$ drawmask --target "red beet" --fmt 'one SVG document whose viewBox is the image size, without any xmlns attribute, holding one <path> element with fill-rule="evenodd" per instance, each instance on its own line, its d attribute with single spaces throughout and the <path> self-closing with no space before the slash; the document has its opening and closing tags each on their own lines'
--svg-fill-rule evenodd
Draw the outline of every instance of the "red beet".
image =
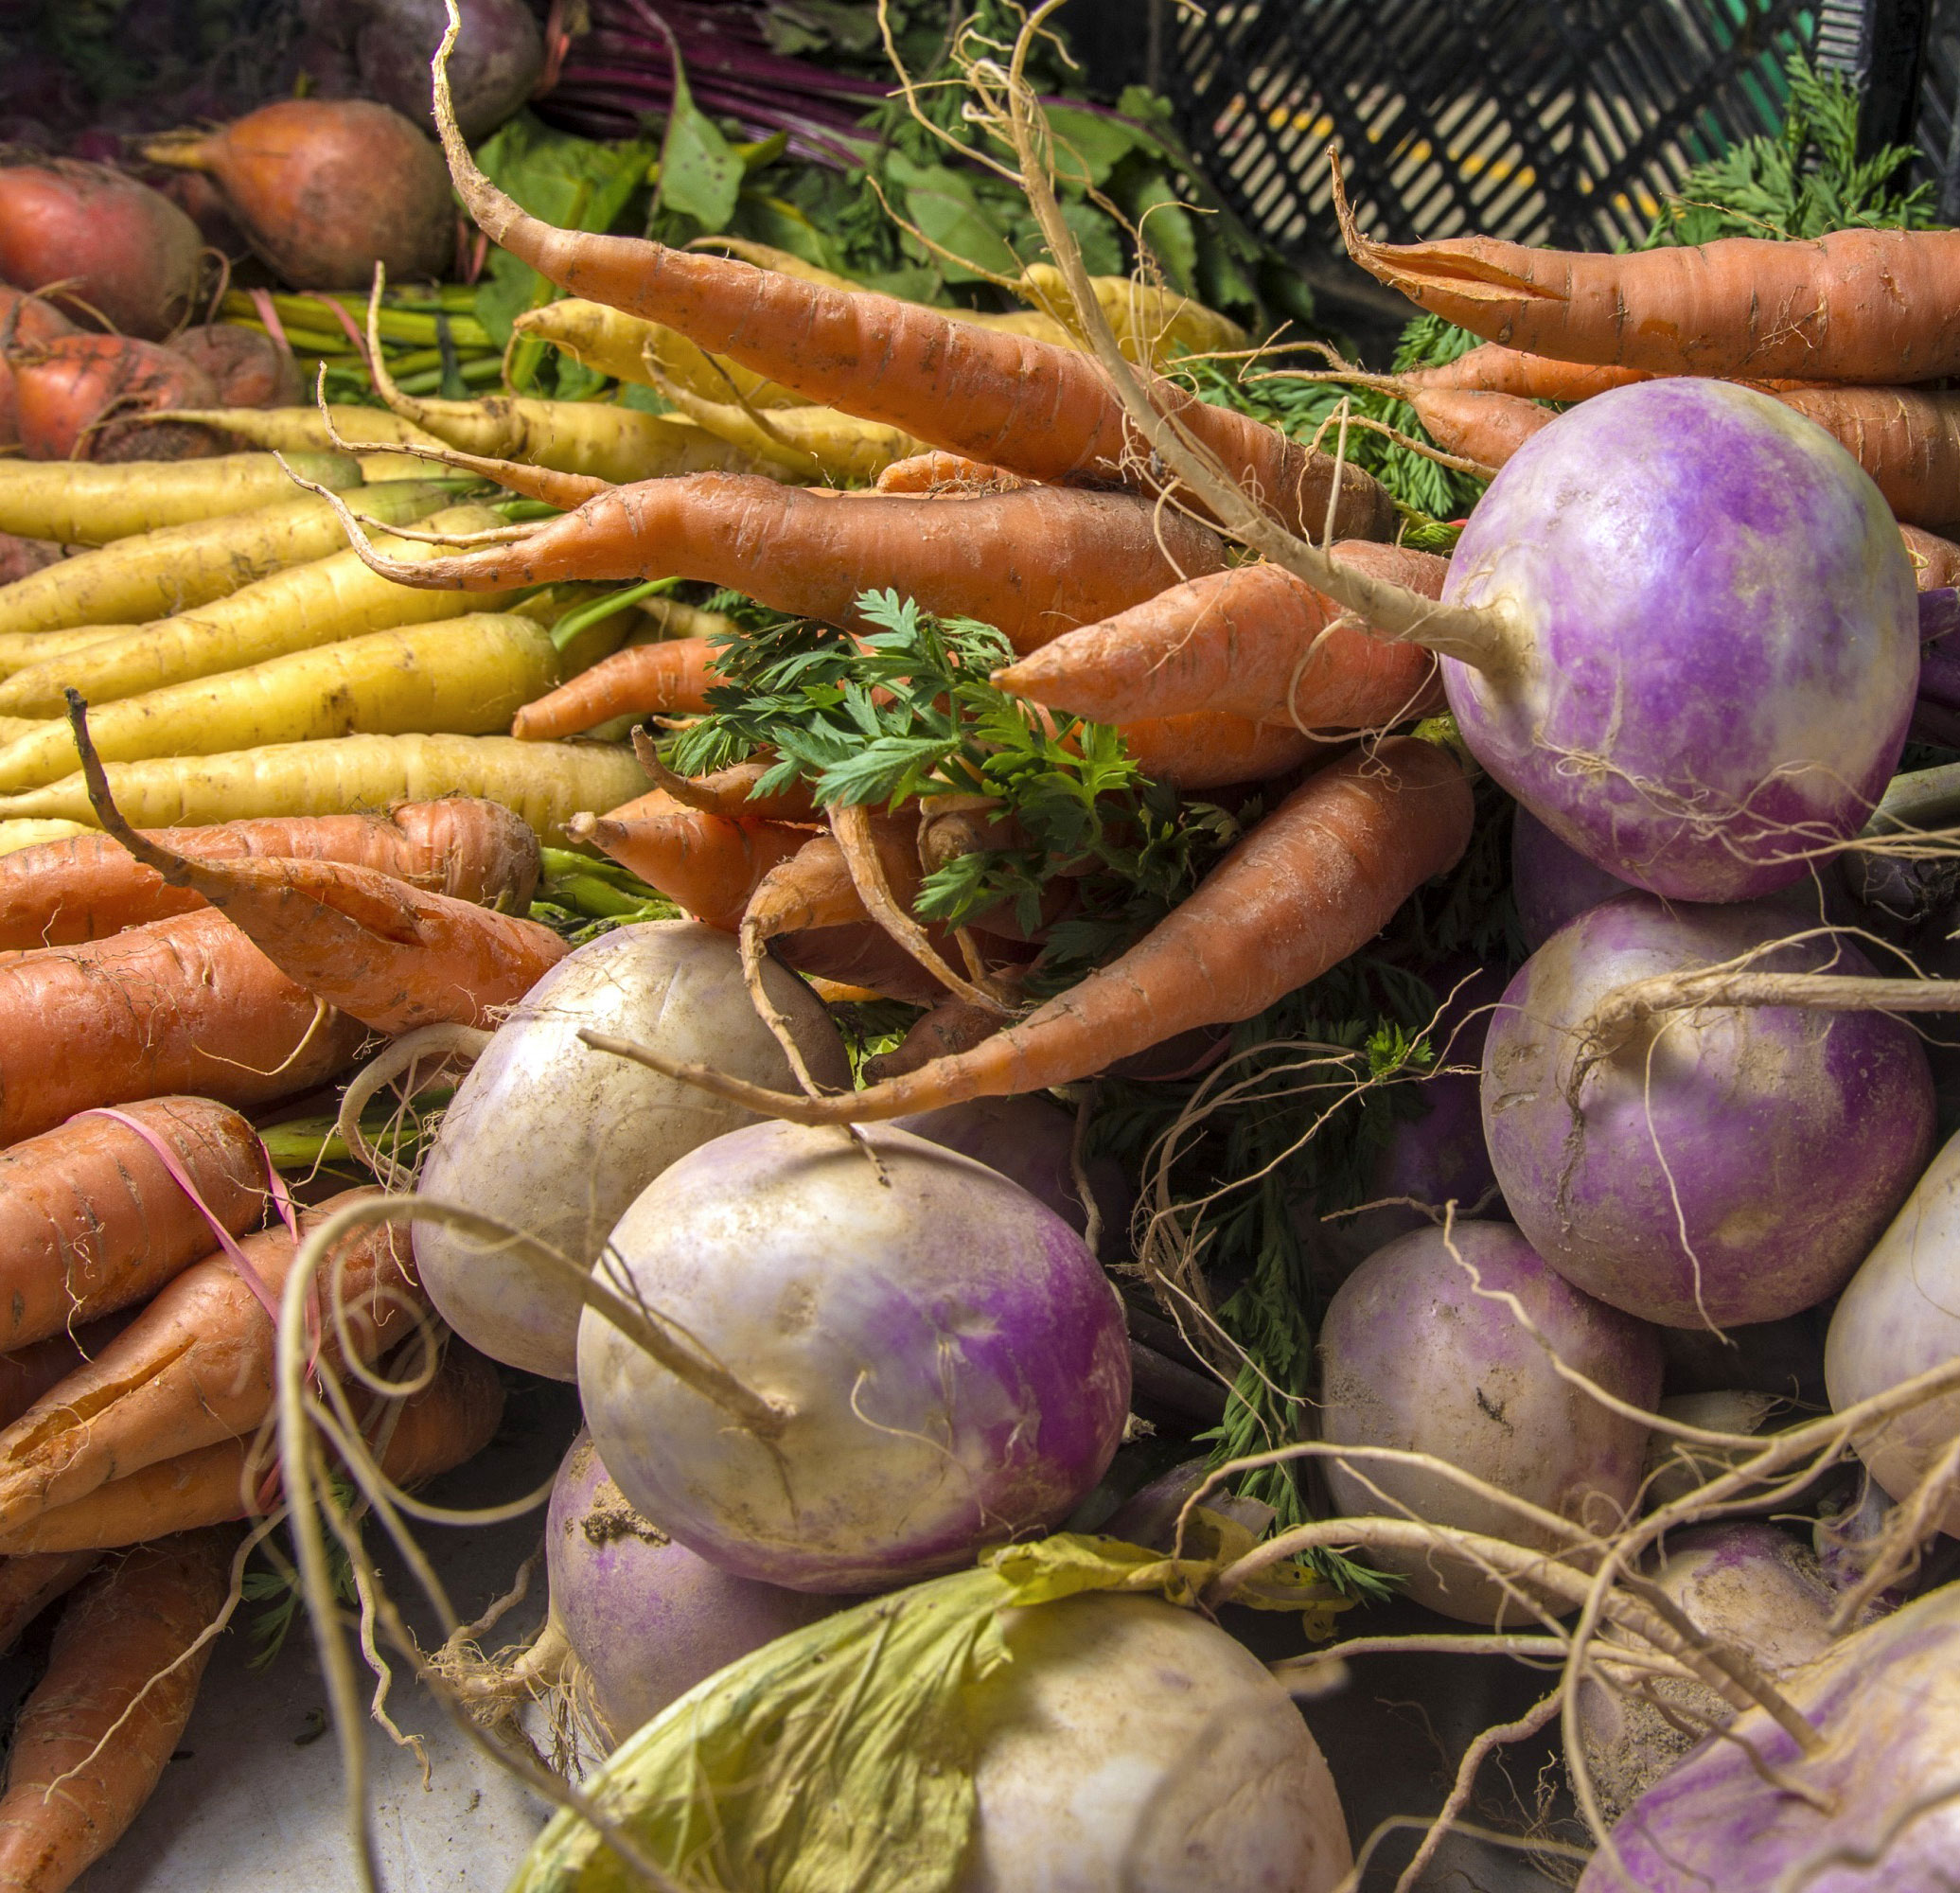
<svg viewBox="0 0 1960 1893">
<path fill-rule="evenodd" d="M 214 323 L 188 329 L 169 345 L 172 351 L 208 375 L 217 392 L 217 404 L 226 408 L 291 406 L 304 402 L 309 395 L 294 357 L 258 330 L 229 323 Z"/>
<path fill-rule="evenodd" d="M 0 586 L 4 586 L 59 560 L 63 555 L 62 546 L 47 541 L 0 533 Z"/>
<path fill-rule="evenodd" d="M 46 301 L 17 292 L 0 289 L 0 448 L 16 446 L 19 442 L 17 400 L 13 370 L 5 356 L 16 345 L 31 347 L 74 331 L 74 325 Z"/>
<path fill-rule="evenodd" d="M 448 172 L 436 145 L 398 114 L 371 100 L 279 100 L 211 133 L 175 133 L 146 145 L 145 155 L 156 162 L 207 173 L 217 180 L 232 214 L 256 252 L 295 288 L 367 289 L 379 259 L 396 280 L 436 277 L 453 254 L 454 220 Z"/>
<path fill-rule="evenodd" d="M 107 166 L 58 159 L 0 168 L 0 278 L 20 289 L 38 290 L 62 282 L 72 290 L 71 311 L 96 310 L 118 331 L 149 340 L 161 339 L 189 316 L 198 289 L 203 241 L 194 222 L 162 194 Z"/>
<path fill-rule="evenodd" d="M 175 407 L 202 408 L 216 404 L 217 395 L 210 378 L 194 363 L 157 345 L 120 337 L 73 334 L 12 354 L 21 442 L 26 458 L 115 461 L 199 457 L 221 451 L 217 437 L 201 428 L 174 423 L 148 425 L 125 417 L 135 414 Z"/>
</svg>

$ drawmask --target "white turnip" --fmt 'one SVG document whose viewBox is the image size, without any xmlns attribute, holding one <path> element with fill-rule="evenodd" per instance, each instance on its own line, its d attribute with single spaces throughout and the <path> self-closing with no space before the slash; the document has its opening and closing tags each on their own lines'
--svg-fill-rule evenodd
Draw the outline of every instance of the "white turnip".
<svg viewBox="0 0 1960 1893">
<path fill-rule="evenodd" d="M 694 1088 L 588 1048 L 577 1035 L 585 1027 L 674 1049 L 677 1057 L 708 1058 L 764 1084 L 790 1084 L 788 1063 L 746 993 L 734 940 L 695 922 L 659 922 L 613 930 L 565 957 L 520 1003 L 458 1088 L 419 1180 L 422 1194 L 490 1215 L 548 1243 L 582 1265 L 593 1259 L 613 1225 L 642 1189 L 676 1158 L 753 1117 Z M 580 1301 L 562 1278 L 539 1265 L 429 1222 L 414 1232 L 417 1268 L 436 1308 L 474 1346 L 504 1363 L 563 1379 L 574 1378 Z M 849 1075 L 841 1042 L 813 994 L 791 976 L 768 965 L 764 973 L 769 997 L 786 1015 L 818 1082 L 843 1087 Z"/>
<path fill-rule="evenodd" d="M 669 1165 L 622 1216 L 595 1270 L 721 1374 L 677 1376 L 592 1307 L 579 1325 L 578 1378 L 589 1424 L 603 1461 L 633 1505 L 701 1555 L 737 1574 L 808 1590 L 874 1590 L 954 1566 L 981 1548 L 1057 1524 L 1096 1485 L 1120 1442 L 1130 1394 L 1127 1340 L 1119 1298 L 1077 1233 L 1044 1205 L 991 1169 L 888 1125 L 852 1134 L 772 1123 L 721 1136 Z"/>
<path fill-rule="evenodd" d="M 1339 1287 L 1328 1307 L 1320 1334 L 1322 1435 L 1330 1444 L 1423 1452 L 1520 1498 L 1598 1531 L 1617 1527 L 1633 1510 L 1649 1429 L 1560 1377 L 1545 1351 L 1636 1408 L 1651 1410 L 1660 1394 L 1662 1365 L 1657 1336 L 1644 1324 L 1580 1293 L 1547 1266 L 1510 1224 L 1462 1222 L 1410 1233 L 1378 1250 Z M 1342 1514 L 1412 1513 L 1427 1521 L 1550 1549 L 1563 1541 L 1498 1501 L 1468 1491 L 1445 1473 L 1356 1457 L 1326 1462 L 1334 1503 Z M 1501 1591 L 1489 1580 L 1439 1552 L 1421 1561 L 1380 1560 L 1404 1574 L 1410 1595 L 1446 1615 L 1489 1625 L 1507 1610 Z M 1504 1296 L 1514 1296 L 1545 1345 L 1520 1321 Z"/>
<path fill-rule="evenodd" d="M 1824 1654 L 1832 1642 L 1828 1624 L 1840 1598 L 1810 1548 L 1771 1525 L 1742 1521 L 1710 1525 L 1673 1534 L 1652 1580 L 1707 1636 L 1743 1651 L 1773 1682 Z M 1654 1676 L 1611 1660 L 1604 1647 L 1598 1654 L 1598 1670 L 1580 1683 L 1579 1718 L 1585 1762 L 1603 1810 L 1614 1819 L 1680 1761 L 1705 1733 L 1732 1723 L 1737 1711 L 1711 1688 L 1697 1679 Z M 1608 1640 L 1630 1640 L 1626 1633 L 1608 1633 Z"/>
<path fill-rule="evenodd" d="M 1825 1374 L 1831 1406 L 1841 1411 L 1960 1355 L 1960 1136 L 1940 1151 L 1863 1263 L 1837 1303 L 1826 1338 Z M 1896 1500 L 1907 1497 L 1960 1437 L 1960 1392 L 1948 1392 L 1895 1416 L 1856 1438 L 1857 1450 L 1875 1479 Z M 1951 1494 L 1935 1516 L 1944 1531 L 1960 1537 L 1960 1494 Z"/>
</svg>

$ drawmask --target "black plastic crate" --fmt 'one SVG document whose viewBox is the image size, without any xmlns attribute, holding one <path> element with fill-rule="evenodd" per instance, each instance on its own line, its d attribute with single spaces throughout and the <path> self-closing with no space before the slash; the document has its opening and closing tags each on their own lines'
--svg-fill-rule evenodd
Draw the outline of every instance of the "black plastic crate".
<svg viewBox="0 0 1960 1893">
<path fill-rule="evenodd" d="M 1483 231 L 1530 242 L 1598 249 L 1640 236 L 1689 167 L 1780 122 L 1786 58 L 1811 42 L 1815 9 L 1787 0 L 1230 0 L 1166 24 L 1157 81 L 1175 102 L 1186 137 L 1214 185 L 1248 224 L 1288 253 L 1332 252 L 1338 243 L 1324 148 L 1338 142 L 1357 213 L 1369 233 L 1396 241 Z"/>
</svg>

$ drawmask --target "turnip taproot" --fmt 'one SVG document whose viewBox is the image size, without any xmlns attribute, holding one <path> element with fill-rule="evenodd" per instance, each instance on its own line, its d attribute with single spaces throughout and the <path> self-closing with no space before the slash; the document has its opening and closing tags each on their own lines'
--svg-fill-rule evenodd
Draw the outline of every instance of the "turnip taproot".
<svg viewBox="0 0 1960 1893">
<path fill-rule="evenodd" d="M 645 1185 L 680 1155 L 753 1118 L 699 1091 L 585 1046 L 577 1035 L 585 1026 L 681 1048 L 680 1056 L 711 1056 L 771 1085 L 791 1082 L 788 1064 L 748 997 L 733 938 L 689 922 L 658 922 L 613 930 L 567 956 L 525 997 L 458 1088 L 418 1183 L 421 1194 L 492 1215 L 551 1245 L 582 1265 L 595 1258 L 610 1229 Z M 574 1377 L 581 1300 L 561 1278 L 511 1252 L 494 1249 L 430 1221 L 414 1231 L 418 1271 L 439 1313 L 474 1346 L 504 1363 L 562 1379 Z M 847 1085 L 848 1067 L 835 1029 L 807 987 L 773 966 L 764 969 L 769 997 L 786 1015 L 819 1083 Z"/>
<path fill-rule="evenodd" d="M 564 1460 L 549 1504 L 545 1539 L 551 1619 L 584 1672 L 572 1688 L 590 1687 L 600 1713 L 617 1740 L 630 1734 L 700 1682 L 755 1649 L 839 1607 L 838 1599 L 761 1583 L 722 1571 L 675 1541 L 631 1507 L 607 1472 L 588 1434 L 580 1433 Z"/>
<path fill-rule="evenodd" d="M 1960 1354 L 1960 1136 L 1942 1148 L 1846 1286 L 1831 1317 L 1825 1351 L 1825 1379 L 1832 1406 L 1842 1411 Z M 1948 1453 L 1960 1433 L 1960 1393 L 1948 1392 L 1897 1415 L 1855 1441 L 1859 1453 L 1877 1482 L 1895 1499 L 1904 1500 Z M 1946 1532 L 1960 1537 L 1960 1495 L 1953 1495 L 1934 1517 Z"/>
<path fill-rule="evenodd" d="M 62 297 L 65 312 L 84 318 L 98 314 L 116 331 L 158 342 L 189 318 L 199 285 L 203 239 L 193 221 L 160 192 L 105 165 L 58 159 L 0 168 L 0 280 L 25 291 L 48 289 Z"/>
<path fill-rule="evenodd" d="M 1658 1339 L 1651 1328 L 1579 1292 L 1551 1269 L 1510 1225 L 1465 1221 L 1411 1232 L 1376 1252 L 1340 1286 L 1328 1306 L 1320 1335 L 1322 1436 L 1331 1446 L 1376 1447 L 1428 1454 L 1513 1495 L 1594 1531 L 1614 1529 L 1633 1510 L 1649 1429 L 1560 1377 L 1548 1353 L 1636 1408 L 1651 1410 L 1660 1395 L 1662 1366 Z M 1431 1523 L 1555 1550 L 1569 1543 L 1499 1501 L 1468 1490 L 1443 1473 L 1356 1456 L 1328 1460 L 1327 1477 L 1340 1513 L 1410 1513 Z M 1492 1581 L 1439 1550 L 1420 1562 L 1381 1561 L 1403 1571 L 1411 1596 L 1446 1615 L 1485 1624 L 1522 1614 Z M 1506 1298 L 1513 1298 L 1538 1332 L 1534 1337 Z"/>
<path fill-rule="evenodd" d="M 1077 1233 L 1038 1200 L 987 1167 L 887 1125 L 849 1133 L 773 1122 L 718 1137 L 666 1167 L 620 1220 L 595 1267 L 596 1278 L 649 1310 L 720 1374 L 678 1377 L 592 1308 L 579 1324 L 578 1380 L 595 1445 L 627 1499 L 690 1548 L 733 1572 L 805 1590 L 872 1590 L 952 1567 L 984 1546 L 1055 1525 L 1096 1485 L 1121 1440 L 1130 1394 L 1129 1356 L 1120 1299 Z"/>
<path fill-rule="evenodd" d="M 1580 1893 L 1950 1893 L 1960 1850 L 1960 1586 L 1949 1584 L 1841 1640 L 1817 1660 L 1782 1678 L 1782 1690 L 1824 1739 L 1814 1755 L 1800 1754 L 1792 1736 L 1758 1708 L 1734 1720 L 1725 1736 L 1708 1740 L 1648 1791 L 1614 1827 L 1579 1883 Z"/>
<path fill-rule="evenodd" d="M 1493 1020 L 1484 1056 L 1483 1114 L 1492 1160 L 1510 1212 L 1540 1255 L 1583 1290 L 1646 1319 L 1681 1328 L 1766 1322 L 1811 1306 L 1845 1283 L 1914 1184 L 1932 1148 L 1934 1105 L 1927 1056 L 1911 1027 L 1881 1013 L 1704 1005 L 1597 1025 L 1593 1015 L 1621 985 L 1717 964 L 1763 949 L 1759 969 L 1870 973 L 1854 947 L 1819 937 L 1790 939 L 1803 924 L 1769 903 L 1671 908 L 1648 894 L 1628 893 L 1580 915 L 1539 949 L 1513 980 Z"/>
</svg>

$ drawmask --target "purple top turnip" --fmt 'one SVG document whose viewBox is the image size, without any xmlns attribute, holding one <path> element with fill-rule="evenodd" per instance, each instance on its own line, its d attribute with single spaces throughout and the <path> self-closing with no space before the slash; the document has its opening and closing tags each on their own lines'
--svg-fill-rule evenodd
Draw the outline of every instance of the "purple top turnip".
<svg viewBox="0 0 1960 1893">
<path fill-rule="evenodd" d="M 1809 1307 L 1842 1286 L 1913 1185 L 1933 1145 L 1934 1099 L 1926 1055 L 1910 1027 L 1878 1013 L 1705 1004 L 1626 1021 L 1600 1035 L 1590 1020 L 1609 993 L 1630 982 L 1725 963 L 1792 932 L 1793 917 L 1770 904 L 1675 908 L 1635 893 L 1589 910 L 1545 945 L 1513 979 L 1492 1027 L 1485 1053 L 1482 1110 L 1491 1156 L 1510 1213 L 1542 1256 L 1584 1291 L 1652 1322 L 1684 1327 L 1767 1322 Z M 1870 973 L 1869 964 L 1850 946 L 1817 938 L 1777 947 L 1751 964 L 1759 970 Z"/>
<path fill-rule="evenodd" d="M 1514 812 L 1511 852 L 1513 893 L 1526 944 L 1534 951 L 1576 915 L 1631 890 L 1630 883 L 1603 870 L 1574 849 L 1521 805 Z"/>
<path fill-rule="evenodd" d="M 552 1616 L 589 1677 L 601 1714 L 616 1738 L 622 1740 L 705 1678 L 768 1642 L 838 1608 L 839 1600 L 764 1584 L 722 1571 L 677 1543 L 630 1506 L 603 1466 L 588 1433 L 578 1435 L 562 1464 L 548 1509 L 545 1544 Z"/>
<path fill-rule="evenodd" d="M 735 1394 L 696 1371 L 684 1382 L 592 1308 L 580 1323 L 577 1375 L 597 1450 L 630 1502 L 704 1557 L 739 1575 L 810 1590 L 876 1590 L 957 1566 L 990 1544 L 1057 1524 L 1096 1485 L 1120 1442 L 1130 1394 L 1127 1339 L 1119 1298 L 1077 1233 L 1028 1193 L 989 1168 L 888 1125 L 850 1133 L 771 1123 L 722 1136 L 673 1162 L 636 1200 L 614 1230 L 598 1270 L 746 1390 Z M 769 1403 L 773 1418 L 754 1418 L 754 1402 Z"/>
<path fill-rule="evenodd" d="M 1824 1739 L 1816 1755 L 1801 1755 L 1792 1737 L 1758 1708 L 1734 1721 L 1727 1735 L 1710 1738 L 1644 1795 L 1610 1831 L 1617 1862 L 1601 1849 L 1580 1880 L 1579 1893 L 1761 1893 L 1788 1887 L 1809 1893 L 1951 1893 L 1960 1841 L 1960 1586 L 1948 1585 L 1840 1641 L 1824 1657 L 1783 1679 L 1782 1690 Z"/>
<path fill-rule="evenodd" d="M 1745 1653 L 1773 1680 L 1824 1654 L 1831 1643 L 1828 1623 L 1840 1599 L 1810 1548 L 1767 1523 L 1723 1522 L 1674 1533 L 1651 1580 L 1706 1635 Z M 1681 1760 L 1699 1740 L 1698 1730 L 1727 1725 L 1737 1711 L 1706 1683 L 1614 1666 L 1601 1646 L 1598 1672 L 1580 1682 L 1579 1717 L 1586 1765 L 1603 1810 L 1614 1819 Z"/>
<path fill-rule="evenodd" d="M 1767 396 L 1731 382 L 1675 378 L 1617 389 L 1575 407 L 1535 435 L 1500 471 L 1476 507 L 1452 558 L 1443 603 L 1492 610 L 1498 626 L 1474 665 L 1446 654 L 1442 667 L 1451 708 L 1478 761 L 1562 840 L 1607 873 L 1678 900 L 1724 901 L 1757 897 L 1803 875 L 1808 854 L 1858 832 L 1898 765 L 1918 680 L 1917 604 L 1910 558 L 1879 489 L 1831 436 Z"/>
<path fill-rule="evenodd" d="M 1500 1293 L 1514 1296 L 1558 1358 L 1633 1406 L 1651 1411 L 1660 1395 L 1662 1362 L 1652 1329 L 1583 1295 L 1552 1271 L 1510 1225 L 1458 1221 L 1451 1231 L 1420 1230 L 1378 1250 L 1342 1284 L 1329 1304 L 1320 1336 L 1322 1433 L 1327 1442 L 1421 1451 L 1592 1530 L 1611 1529 L 1633 1512 L 1649 1431 L 1565 1381 Z M 1429 1522 L 1550 1548 L 1551 1542 L 1510 1508 L 1474 1495 L 1443 1474 L 1360 1459 L 1326 1462 L 1334 1504 L 1345 1514 L 1410 1512 Z M 1508 1607 L 1496 1586 L 1440 1550 L 1426 1559 L 1400 1564 L 1412 1597 L 1449 1616 L 1489 1625 Z"/>
</svg>

